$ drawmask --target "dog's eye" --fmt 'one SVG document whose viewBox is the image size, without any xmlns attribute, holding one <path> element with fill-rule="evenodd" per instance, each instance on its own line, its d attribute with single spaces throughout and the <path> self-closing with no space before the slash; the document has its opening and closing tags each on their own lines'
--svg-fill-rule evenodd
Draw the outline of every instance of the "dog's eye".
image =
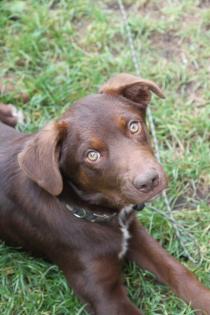
<svg viewBox="0 0 210 315">
<path fill-rule="evenodd" d="M 87 154 L 87 158 L 92 162 L 95 162 L 100 159 L 101 155 L 98 151 L 93 150 L 89 150 Z"/>
<path fill-rule="evenodd" d="M 141 127 L 139 122 L 137 121 L 130 121 L 128 125 L 128 128 L 132 134 L 138 133 L 140 131 Z"/>
</svg>

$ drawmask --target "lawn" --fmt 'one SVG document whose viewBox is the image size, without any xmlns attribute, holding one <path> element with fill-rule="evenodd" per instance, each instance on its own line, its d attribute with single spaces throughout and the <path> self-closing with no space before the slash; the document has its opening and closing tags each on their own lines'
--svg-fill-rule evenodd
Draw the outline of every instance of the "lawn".
<svg viewBox="0 0 210 315">
<path fill-rule="evenodd" d="M 182 238 L 187 241 L 187 248 L 197 263 L 191 262 L 183 251 L 174 229 L 166 218 L 152 209 L 150 204 L 138 217 L 155 238 L 159 240 L 166 249 L 196 274 L 201 281 L 210 287 L 210 144 L 210 88 L 209 84 L 210 68 L 210 5 L 208 0 L 165 0 L 124 0 L 140 66 L 142 77 L 154 80 L 163 88 L 166 97 L 163 101 L 154 97 L 151 106 L 160 147 L 161 158 L 169 178 L 167 194 L 173 209 L 174 218 L 186 228 Z M 84 95 L 96 92 L 101 84 L 114 73 L 123 72 L 135 73 L 117 0 L 28 0 L 22 1 L 10 0 L 1 0 L 0 8 L 0 103 L 13 103 L 24 110 L 27 122 L 20 128 L 26 131 L 35 131 L 51 119 L 58 116 L 76 100 Z M 1 315 L 86 315 L 84 308 L 67 285 L 62 273 L 54 266 L 8 247 L 0 243 L 0 305 Z M 128 288 L 130 297 L 147 315 L 189 315 L 195 314 L 190 307 L 180 300 L 167 288 L 157 282 L 153 275 L 132 265 L 125 268 L 125 282 Z M 163 199 L 153 201 L 152 206 L 164 212 L 166 208 Z M 188 240 L 186 233 L 190 231 L 200 245 L 201 261 L 193 238 Z"/>
</svg>

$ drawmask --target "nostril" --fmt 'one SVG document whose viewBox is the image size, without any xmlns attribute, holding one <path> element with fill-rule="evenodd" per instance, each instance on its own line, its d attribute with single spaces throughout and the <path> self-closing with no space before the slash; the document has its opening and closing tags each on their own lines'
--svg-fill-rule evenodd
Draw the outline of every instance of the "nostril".
<svg viewBox="0 0 210 315">
<path fill-rule="evenodd" d="M 139 186 L 138 190 L 142 192 L 145 192 L 146 193 L 150 191 L 151 190 L 151 186 L 149 184 L 146 184 Z"/>
<path fill-rule="evenodd" d="M 140 190 L 146 190 L 148 186 L 145 184 L 141 185 L 139 187 Z"/>
<path fill-rule="evenodd" d="M 152 186 L 155 187 L 159 184 L 159 177 L 157 173 L 152 179 Z"/>
</svg>

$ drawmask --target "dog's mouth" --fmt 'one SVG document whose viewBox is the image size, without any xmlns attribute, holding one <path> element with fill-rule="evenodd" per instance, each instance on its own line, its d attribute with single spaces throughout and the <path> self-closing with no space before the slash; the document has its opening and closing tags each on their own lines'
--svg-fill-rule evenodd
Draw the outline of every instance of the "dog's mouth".
<svg viewBox="0 0 210 315">
<path fill-rule="evenodd" d="M 119 181 L 121 185 L 120 192 L 116 192 L 116 198 L 121 196 L 121 202 L 125 204 L 122 205 L 125 206 L 128 204 L 142 204 L 148 202 L 157 198 L 166 187 L 167 185 L 167 179 L 166 175 L 161 166 L 158 166 L 153 173 L 149 170 L 147 170 L 146 174 L 147 176 L 139 176 L 130 177 L 129 174 Z M 150 168 L 153 170 L 155 168 Z M 150 176 L 148 177 L 147 173 Z"/>
<path fill-rule="evenodd" d="M 107 189 L 102 191 L 88 192 L 82 190 L 72 183 L 70 184 L 74 190 L 80 198 L 89 203 L 95 205 L 101 206 L 105 206 L 122 209 L 121 208 L 131 204 L 135 205 L 136 204 L 143 204 L 152 200 L 156 199 L 166 187 L 167 181 L 165 175 L 160 182 L 159 185 L 149 192 L 144 193 L 139 191 L 131 184 L 124 185 L 121 189 L 115 191 Z"/>
<path fill-rule="evenodd" d="M 123 189 L 122 194 L 123 195 L 125 199 L 125 203 L 137 204 L 140 204 L 148 202 L 153 200 L 160 196 L 160 195 L 166 187 L 167 183 L 166 179 L 164 179 L 158 186 L 149 192 L 143 193 L 145 192 L 140 192 L 136 189 L 129 189 L 127 186 L 126 189 Z"/>
</svg>

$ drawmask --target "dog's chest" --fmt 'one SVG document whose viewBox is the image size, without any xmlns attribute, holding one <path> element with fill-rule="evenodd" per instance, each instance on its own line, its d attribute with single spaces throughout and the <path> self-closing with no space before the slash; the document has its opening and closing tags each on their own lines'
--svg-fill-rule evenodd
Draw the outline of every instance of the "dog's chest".
<svg viewBox="0 0 210 315">
<path fill-rule="evenodd" d="M 120 213 L 118 219 L 122 236 L 121 249 L 118 255 L 119 258 L 122 259 L 126 253 L 128 249 L 129 244 L 129 240 L 131 237 L 129 230 L 129 226 L 131 221 L 129 217 L 133 209 L 133 206 L 128 206 L 124 208 L 120 211 Z"/>
</svg>

